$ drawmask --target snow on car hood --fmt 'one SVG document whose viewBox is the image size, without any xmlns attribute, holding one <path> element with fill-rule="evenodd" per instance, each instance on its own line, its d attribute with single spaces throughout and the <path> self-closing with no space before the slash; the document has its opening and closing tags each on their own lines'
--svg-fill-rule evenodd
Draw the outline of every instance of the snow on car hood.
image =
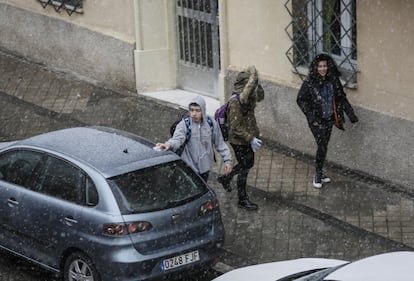
<svg viewBox="0 0 414 281">
<path fill-rule="evenodd" d="M 213 281 L 250 281 L 254 280 L 267 281 L 275 281 L 281 278 L 297 273 L 314 269 L 334 267 L 343 264 L 347 263 L 347 261 L 331 259 L 311 258 L 304 258 L 292 260 L 284 261 L 267 263 L 245 267 L 233 270 L 213 279 Z"/>
</svg>

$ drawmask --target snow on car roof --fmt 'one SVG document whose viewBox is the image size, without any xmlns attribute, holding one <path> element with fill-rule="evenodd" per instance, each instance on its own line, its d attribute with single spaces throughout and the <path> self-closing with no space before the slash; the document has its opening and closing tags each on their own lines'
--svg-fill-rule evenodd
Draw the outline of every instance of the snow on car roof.
<svg viewBox="0 0 414 281">
<path fill-rule="evenodd" d="M 83 161 L 94 167 L 109 176 L 117 175 L 130 169 L 131 164 L 135 164 L 143 161 L 149 162 L 153 165 L 154 159 L 164 155 L 172 160 L 179 158 L 173 153 L 157 152 L 152 149 L 154 144 L 145 139 L 130 133 L 115 129 L 104 127 L 75 127 L 46 133 L 29 138 L 16 143 L 18 145 L 23 145 L 41 148 L 60 153 Z M 149 166 L 141 163 L 142 167 Z"/>
</svg>

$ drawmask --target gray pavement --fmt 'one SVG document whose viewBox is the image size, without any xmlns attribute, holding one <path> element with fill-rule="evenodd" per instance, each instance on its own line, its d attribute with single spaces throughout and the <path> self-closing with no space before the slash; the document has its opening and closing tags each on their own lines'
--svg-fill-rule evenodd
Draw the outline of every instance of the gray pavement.
<svg viewBox="0 0 414 281">
<path fill-rule="evenodd" d="M 226 229 L 226 254 L 221 262 L 222 270 L 236 266 L 291 258 L 315 256 L 353 259 L 381 252 L 402 249 L 414 249 L 414 196 L 412 190 L 406 190 L 328 164 L 327 175 L 332 178 L 332 183 L 326 184 L 319 190 L 312 187 L 313 164 L 311 159 L 265 140 L 265 147 L 256 154 L 255 165 L 248 178 L 250 198 L 260 205 L 258 212 L 250 212 L 237 208 L 237 197 L 234 180 L 232 193 L 225 192 L 215 180 L 221 169 L 220 160 L 215 164 L 209 183 L 217 192 Z M 7 141 L 70 126 L 99 125 L 110 126 L 136 133 L 156 142 L 168 139 L 169 125 L 184 112 L 173 104 L 133 93 L 115 92 L 65 74 L 51 71 L 40 65 L 0 52 L 0 94 L 1 116 L 0 141 Z M 19 105 L 18 112 L 9 105 Z"/>
</svg>

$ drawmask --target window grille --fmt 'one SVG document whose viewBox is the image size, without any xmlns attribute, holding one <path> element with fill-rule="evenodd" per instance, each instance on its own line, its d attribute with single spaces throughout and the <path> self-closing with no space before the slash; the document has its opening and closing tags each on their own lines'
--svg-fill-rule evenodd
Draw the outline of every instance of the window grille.
<svg viewBox="0 0 414 281">
<path fill-rule="evenodd" d="M 44 8 L 45 8 L 50 5 L 54 8 L 56 12 L 58 12 L 62 9 L 66 11 L 70 17 L 74 12 L 79 13 L 83 13 L 83 0 L 38 0 L 42 6 Z"/>
<path fill-rule="evenodd" d="M 285 30 L 292 42 L 292 46 L 287 50 L 286 55 L 291 63 L 296 73 L 304 74 L 303 69 L 307 69 L 313 57 L 319 53 L 326 53 L 332 56 L 337 64 L 342 73 L 342 79 L 345 85 L 356 83 L 357 75 L 357 47 L 356 16 L 356 0 L 287 0 L 285 6 L 292 19 Z"/>
<path fill-rule="evenodd" d="M 218 24 L 218 17 L 217 12 L 218 4 L 218 0 L 177 0 L 176 4 L 177 14 L 177 22 L 180 60 L 191 65 L 196 65 L 201 67 L 214 68 L 219 66 L 219 61 L 214 61 L 220 57 L 216 54 L 219 54 L 218 31 L 217 22 Z"/>
</svg>

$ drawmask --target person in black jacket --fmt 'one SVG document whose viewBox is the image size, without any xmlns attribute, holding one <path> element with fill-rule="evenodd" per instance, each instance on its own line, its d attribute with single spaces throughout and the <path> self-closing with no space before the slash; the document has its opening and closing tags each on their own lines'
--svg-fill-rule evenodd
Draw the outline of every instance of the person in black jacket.
<svg viewBox="0 0 414 281">
<path fill-rule="evenodd" d="M 358 118 L 355 113 L 346 96 L 339 78 L 341 74 L 338 69 L 333 59 L 328 54 L 318 54 L 310 64 L 308 77 L 303 83 L 298 93 L 297 100 L 297 104 L 305 115 L 307 119 L 308 124 L 317 144 L 317 150 L 315 160 L 315 174 L 313 178 L 313 186 L 316 188 L 321 188 L 323 183 L 327 183 L 331 181 L 323 172 L 323 166 L 327 153 L 327 149 L 331 134 L 333 125 L 342 130 L 345 130 L 343 125 L 345 121 L 344 111 L 352 123 L 358 122 Z"/>
</svg>

